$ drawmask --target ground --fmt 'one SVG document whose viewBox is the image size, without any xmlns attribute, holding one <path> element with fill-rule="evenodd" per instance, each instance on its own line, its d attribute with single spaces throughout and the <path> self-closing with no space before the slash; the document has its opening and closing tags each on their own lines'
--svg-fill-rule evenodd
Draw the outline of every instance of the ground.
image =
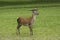
<svg viewBox="0 0 60 40">
<path fill-rule="evenodd" d="M 60 4 L 34 4 L 30 5 L 26 4 L 28 5 L 13 5 L 15 6 L 11 5 L 13 6 L 9 5 L 11 6 L 6 6 L 0 7 L 0 40 L 60 40 L 60 5 L 59 7 Z M 30 11 L 28 10 L 30 10 L 35 6 L 37 5 L 39 11 L 39 15 L 37 17 L 35 22 L 33 26 L 33 31 L 34 35 L 32 36 L 30 36 L 30 35 L 29 31 L 30 33 L 28 26 L 22 26 L 20 30 L 21 32 L 21 33 L 18 37 L 16 34 L 17 18 L 20 16 L 23 17 L 30 17 L 32 12 Z"/>
</svg>

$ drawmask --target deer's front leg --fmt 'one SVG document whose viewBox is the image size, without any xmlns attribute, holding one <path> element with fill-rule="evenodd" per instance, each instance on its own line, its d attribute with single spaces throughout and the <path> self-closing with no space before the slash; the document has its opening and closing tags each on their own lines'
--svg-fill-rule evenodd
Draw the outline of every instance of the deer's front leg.
<svg viewBox="0 0 60 40">
<path fill-rule="evenodd" d="M 33 31 L 31 23 L 29 26 L 30 31 L 30 35 L 33 35 Z"/>
</svg>

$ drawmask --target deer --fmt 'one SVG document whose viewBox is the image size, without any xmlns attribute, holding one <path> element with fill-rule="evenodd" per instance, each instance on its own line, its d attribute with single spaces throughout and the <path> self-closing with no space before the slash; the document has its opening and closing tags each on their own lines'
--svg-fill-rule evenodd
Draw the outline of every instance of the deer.
<svg viewBox="0 0 60 40">
<path fill-rule="evenodd" d="M 33 31 L 32 27 L 36 18 L 37 15 L 39 15 L 38 10 L 37 8 L 33 8 L 33 9 L 29 11 L 32 11 L 32 16 L 27 18 L 19 17 L 17 19 L 17 24 L 18 22 L 17 27 L 17 34 L 21 35 L 20 34 L 20 28 L 22 25 L 27 26 L 28 26 L 30 31 L 30 35 L 33 35 Z"/>
</svg>

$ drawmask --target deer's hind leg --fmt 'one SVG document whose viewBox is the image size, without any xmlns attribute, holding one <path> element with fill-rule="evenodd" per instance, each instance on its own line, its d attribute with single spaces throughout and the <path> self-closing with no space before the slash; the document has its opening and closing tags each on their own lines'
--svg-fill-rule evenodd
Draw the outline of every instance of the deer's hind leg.
<svg viewBox="0 0 60 40">
<path fill-rule="evenodd" d="M 20 35 L 20 30 L 19 30 L 22 25 L 19 23 L 18 22 L 17 29 L 17 35 Z"/>
</svg>

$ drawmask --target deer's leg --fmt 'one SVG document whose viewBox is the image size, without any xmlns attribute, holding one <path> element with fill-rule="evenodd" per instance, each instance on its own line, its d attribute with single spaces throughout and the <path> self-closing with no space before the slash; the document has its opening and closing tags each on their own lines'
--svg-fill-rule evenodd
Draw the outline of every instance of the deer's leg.
<svg viewBox="0 0 60 40">
<path fill-rule="evenodd" d="M 30 35 L 33 35 L 32 25 L 30 23 L 29 27 L 30 31 Z"/>
<path fill-rule="evenodd" d="M 21 26 L 21 24 L 18 24 L 17 27 L 17 35 L 20 34 L 20 30 L 19 30 Z"/>
</svg>

